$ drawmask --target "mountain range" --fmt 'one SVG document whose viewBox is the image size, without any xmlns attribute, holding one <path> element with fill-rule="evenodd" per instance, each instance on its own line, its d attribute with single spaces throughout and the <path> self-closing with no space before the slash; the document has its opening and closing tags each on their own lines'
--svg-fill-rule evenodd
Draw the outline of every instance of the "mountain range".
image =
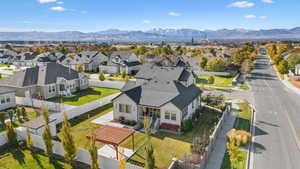
<svg viewBox="0 0 300 169">
<path fill-rule="evenodd" d="M 289 39 L 292 40 L 296 40 L 300 39 L 300 27 L 296 27 L 291 29 L 276 29 L 258 30 L 236 29 L 205 30 L 187 29 L 163 29 L 159 28 L 153 29 L 146 31 L 130 31 L 114 29 L 105 30 L 105 31 L 92 32 L 86 33 L 78 31 L 47 32 L 40 32 L 36 31 L 28 32 L 0 32 L 0 40 L 3 41 L 17 41 L 15 40 L 24 41 L 37 41 L 41 40 L 66 41 L 110 41 L 131 42 L 154 41 L 189 41 L 193 38 L 196 40 L 202 40 L 206 39 L 213 40 L 280 40 L 278 39 L 285 40 Z"/>
</svg>

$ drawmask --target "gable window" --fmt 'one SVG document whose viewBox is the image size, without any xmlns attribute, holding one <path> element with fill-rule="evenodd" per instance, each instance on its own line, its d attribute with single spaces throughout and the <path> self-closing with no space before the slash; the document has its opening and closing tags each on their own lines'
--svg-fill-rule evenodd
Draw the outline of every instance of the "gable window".
<svg viewBox="0 0 300 169">
<path fill-rule="evenodd" d="M 131 113 L 131 105 L 126 105 L 126 113 Z"/>
<path fill-rule="evenodd" d="M 127 104 L 119 104 L 119 112 L 126 113 L 131 113 L 132 111 L 132 106 Z"/>
<path fill-rule="evenodd" d="M 8 95 L 6 98 L 6 102 L 9 103 L 10 101 L 10 97 Z"/>
<path fill-rule="evenodd" d="M 165 119 L 170 120 L 170 112 L 165 112 Z"/>
<path fill-rule="evenodd" d="M 0 97 L 1 104 L 4 104 L 5 102 L 5 97 L 3 96 Z"/>
</svg>

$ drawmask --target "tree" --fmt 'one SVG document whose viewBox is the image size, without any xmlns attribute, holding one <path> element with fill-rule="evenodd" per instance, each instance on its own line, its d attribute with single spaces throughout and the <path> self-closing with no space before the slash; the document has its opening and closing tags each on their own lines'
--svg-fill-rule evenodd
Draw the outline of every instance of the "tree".
<svg viewBox="0 0 300 169">
<path fill-rule="evenodd" d="M 300 64 L 300 53 L 294 53 L 290 55 L 287 60 L 288 62 L 289 69 L 293 71 L 295 70 L 295 66 L 298 64 Z"/>
<path fill-rule="evenodd" d="M 126 70 L 124 68 L 121 72 L 121 76 L 124 80 L 126 76 Z"/>
<path fill-rule="evenodd" d="M 47 109 L 46 108 L 42 108 L 42 113 L 45 124 L 44 130 L 42 134 L 42 137 L 44 141 L 45 145 L 45 153 L 49 156 L 47 157 L 52 158 L 53 150 L 52 136 L 51 133 L 49 123 L 49 114 Z"/>
<path fill-rule="evenodd" d="M 201 136 L 197 136 L 193 138 L 193 141 L 191 145 L 191 149 L 192 153 L 201 154 L 203 154 L 205 151 L 206 146 L 209 144 L 209 134 L 208 136 L 207 132 L 204 132 Z"/>
<path fill-rule="evenodd" d="M 288 69 L 288 61 L 284 60 L 282 60 L 281 62 L 280 60 L 279 66 L 278 64 L 277 68 L 280 74 L 287 74 L 289 72 Z"/>
<path fill-rule="evenodd" d="M 6 128 L 5 117 L 5 113 L 4 112 L 0 112 L 0 121 L 4 129 Z"/>
<path fill-rule="evenodd" d="M 94 133 L 92 133 L 90 140 L 89 147 L 88 151 L 89 151 L 91 159 L 91 169 L 97 169 L 99 168 L 98 157 L 97 152 L 97 148 L 95 142 L 96 141 L 96 137 Z"/>
<path fill-rule="evenodd" d="M 21 109 L 21 113 L 23 117 L 23 119 L 26 119 L 27 121 L 28 117 L 25 107 L 22 107 Z"/>
<path fill-rule="evenodd" d="M 151 141 L 151 133 L 150 122 L 149 117 L 145 117 L 144 123 L 146 130 L 146 136 L 147 138 L 146 143 L 147 141 L 145 148 L 146 155 L 145 159 L 146 157 L 145 164 L 145 169 L 153 169 L 155 168 L 155 164 L 154 151 Z"/>
<path fill-rule="evenodd" d="M 32 148 L 33 144 L 32 138 L 30 132 L 29 128 L 27 126 L 26 131 L 26 136 L 27 134 L 26 143 L 27 148 Z"/>
<path fill-rule="evenodd" d="M 129 76 L 126 75 L 125 79 L 123 80 L 126 82 L 130 81 L 129 80 Z"/>
<path fill-rule="evenodd" d="M 10 122 L 13 123 L 13 119 L 15 112 L 15 111 L 11 109 L 12 110 L 8 110 L 8 114 Z"/>
<path fill-rule="evenodd" d="M 200 64 L 201 69 L 205 70 L 205 68 L 207 64 L 208 61 L 206 57 L 201 57 L 200 60 L 199 64 Z"/>
<path fill-rule="evenodd" d="M 214 84 L 215 80 L 214 76 L 209 76 L 208 81 L 209 84 Z"/>
<path fill-rule="evenodd" d="M 21 109 L 18 107 L 17 106 L 16 113 L 19 123 L 20 122 L 22 121 L 21 116 Z"/>
<path fill-rule="evenodd" d="M 206 70 L 210 71 L 219 72 L 223 72 L 227 70 L 226 62 L 227 64 L 227 59 L 219 58 L 211 58 L 210 60 L 209 58 L 206 68 Z"/>
<path fill-rule="evenodd" d="M 83 66 L 80 64 L 76 66 L 77 73 L 78 72 L 83 72 Z"/>
<path fill-rule="evenodd" d="M 12 147 L 16 147 L 18 146 L 17 135 L 17 134 L 14 128 L 12 123 L 8 124 L 10 125 L 7 125 L 7 130 L 6 132 L 9 146 Z"/>
<path fill-rule="evenodd" d="M 103 71 L 101 71 L 99 75 L 99 79 L 100 81 L 104 81 L 105 79 L 105 77 Z"/>
<path fill-rule="evenodd" d="M 61 131 L 62 135 L 62 144 L 64 151 L 64 156 L 67 161 L 69 161 L 70 165 L 73 162 L 76 156 L 76 152 L 77 152 L 73 136 L 71 133 L 70 128 L 70 123 L 68 122 L 68 118 L 66 113 L 64 113 L 64 122 L 63 122 Z"/>
</svg>

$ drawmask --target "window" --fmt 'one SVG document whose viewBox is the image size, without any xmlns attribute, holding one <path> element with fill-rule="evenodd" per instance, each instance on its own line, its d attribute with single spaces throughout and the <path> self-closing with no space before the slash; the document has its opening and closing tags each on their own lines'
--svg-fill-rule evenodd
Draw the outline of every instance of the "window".
<svg viewBox="0 0 300 169">
<path fill-rule="evenodd" d="M 6 101 L 8 104 L 10 102 L 10 98 L 11 97 L 7 96 Z"/>
<path fill-rule="evenodd" d="M 170 112 L 165 112 L 165 119 L 169 120 L 170 118 Z"/>
<path fill-rule="evenodd" d="M 131 105 L 126 105 L 126 113 L 131 113 Z"/>
<path fill-rule="evenodd" d="M 125 105 L 123 104 L 119 104 L 119 112 L 125 112 Z"/>
<path fill-rule="evenodd" d="M 47 92 L 51 93 L 52 89 L 51 91 L 51 87 L 50 85 L 48 89 L 50 90 Z"/>
<path fill-rule="evenodd" d="M 0 97 L 1 104 L 4 104 L 5 102 L 5 97 L 3 96 Z"/>
<path fill-rule="evenodd" d="M 176 120 L 176 113 L 171 113 L 171 120 L 177 121 Z"/>
</svg>

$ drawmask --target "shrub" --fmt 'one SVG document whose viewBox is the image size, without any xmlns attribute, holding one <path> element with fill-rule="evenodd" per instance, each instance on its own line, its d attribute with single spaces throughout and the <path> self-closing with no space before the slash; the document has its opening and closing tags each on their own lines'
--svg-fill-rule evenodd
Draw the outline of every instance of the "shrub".
<svg viewBox="0 0 300 169">
<path fill-rule="evenodd" d="M 209 76 L 208 81 L 209 84 L 214 84 L 215 80 L 214 76 Z"/>
<path fill-rule="evenodd" d="M 181 130 L 185 132 L 190 131 L 193 127 L 193 125 L 192 120 L 188 119 L 190 120 L 184 120 L 181 125 Z"/>
</svg>

